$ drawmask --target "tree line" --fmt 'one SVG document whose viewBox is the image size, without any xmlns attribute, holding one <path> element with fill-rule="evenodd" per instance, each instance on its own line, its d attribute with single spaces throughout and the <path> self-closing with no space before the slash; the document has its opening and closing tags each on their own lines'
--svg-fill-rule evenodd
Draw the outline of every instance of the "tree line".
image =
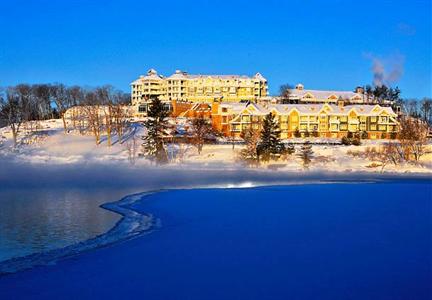
<svg viewBox="0 0 432 300">
<path fill-rule="evenodd" d="M 95 113 L 91 114 L 89 107 L 107 106 L 113 109 L 117 106 L 130 102 L 130 95 L 115 89 L 109 85 L 93 88 L 87 88 L 79 86 L 69 86 L 59 83 L 53 84 L 20 84 L 0 89 L 0 125 L 5 126 L 10 126 L 15 147 L 17 143 L 18 132 L 25 126 L 27 130 L 34 131 L 37 127 L 38 121 L 58 118 L 62 118 L 63 127 L 65 134 L 68 130 L 67 122 L 65 114 L 67 110 L 73 107 L 87 108 L 88 116 L 87 124 L 101 123 L 100 117 L 96 120 L 90 120 Z M 110 119 L 105 121 L 111 123 Z"/>
</svg>

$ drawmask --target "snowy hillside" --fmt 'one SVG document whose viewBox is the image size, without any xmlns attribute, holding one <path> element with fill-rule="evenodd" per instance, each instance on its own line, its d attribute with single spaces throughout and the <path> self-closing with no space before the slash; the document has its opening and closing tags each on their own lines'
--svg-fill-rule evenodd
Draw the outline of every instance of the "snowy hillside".
<svg viewBox="0 0 432 300">
<path fill-rule="evenodd" d="M 31 132 L 27 130 L 21 130 L 18 140 L 18 146 L 14 150 L 11 131 L 6 127 L 0 129 L 0 161 L 5 160 L 11 162 L 37 164 L 69 164 L 114 164 L 126 168 L 150 166 L 152 163 L 146 159 L 138 156 L 141 150 L 142 137 L 145 131 L 142 125 L 134 122 L 128 129 L 122 142 L 117 141 L 114 135 L 112 147 L 107 146 L 106 136 L 102 136 L 101 144 L 96 145 L 93 135 L 82 135 L 77 132 L 64 133 L 61 120 L 48 120 L 40 122 L 40 128 Z M 246 168 L 238 159 L 242 145 L 221 144 L 205 145 L 202 153 L 198 155 L 196 148 L 191 145 L 179 144 L 168 145 L 168 154 L 172 158 L 170 164 L 164 168 L 190 167 L 204 169 L 242 169 Z M 382 172 L 381 164 L 359 157 L 353 156 L 350 152 L 362 151 L 368 147 L 374 147 L 379 145 L 381 141 L 363 141 L 363 146 L 319 145 L 313 145 L 314 156 L 309 171 L 354 172 Z M 428 154 L 424 155 L 419 164 L 386 165 L 383 171 L 401 173 L 411 172 L 416 173 L 432 173 L 432 146 L 428 145 Z M 266 164 L 259 167 L 266 169 L 290 172 L 304 172 L 300 159 L 295 154 L 290 156 L 285 160 Z M 137 158 L 131 163 L 131 148 L 135 142 L 136 154 Z M 296 146 L 297 151 L 300 146 Z"/>
</svg>

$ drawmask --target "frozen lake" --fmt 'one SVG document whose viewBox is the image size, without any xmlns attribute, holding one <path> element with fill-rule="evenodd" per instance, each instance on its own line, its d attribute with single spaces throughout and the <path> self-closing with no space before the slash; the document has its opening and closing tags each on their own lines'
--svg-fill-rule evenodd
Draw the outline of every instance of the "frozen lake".
<svg viewBox="0 0 432 300">
<path fill-rule="evenodd" d="M 63 260 L 52 266 L 39 267 L 0 278 L 0 299 L 24 299 L 29 297 L 41 299 L 58 298 L 71 299 L 136 297 L 150 299 L 430 299 L 432 295 L 430 283 L 432 279 L 432 189 L 430 181 L 407 180 L 381 183 L 314 184 L 243 189 L 209 189 L 164 191 L 144 197 L 132 207 L 138 211 L 151 213 L 161 219 L 161 229 L 128 241 Z"/>
<path fill-rule="evenodd" d="M 7 188 L 9 189 L 0 189 L 0 261 L 12 258 L 62 247 L 78 242 L 83 241 L 106 232 L 119 220 L 120 216 L 99 207 L 102 203 L 117 200 L 124 195 L 125 191 L 105 189 L 43 188 L 17 189 Z"/>
</svg>

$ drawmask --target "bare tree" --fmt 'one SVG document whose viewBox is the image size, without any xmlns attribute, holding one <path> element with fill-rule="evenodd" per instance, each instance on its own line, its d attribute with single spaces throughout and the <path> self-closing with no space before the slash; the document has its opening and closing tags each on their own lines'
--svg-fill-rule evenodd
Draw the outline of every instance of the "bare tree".
<svg viewBox="0 0 432 300">
<path fill-rule="evenodd" d="M 123 104 L 119 103 L 116 103 L 118 104 L 112 106 L 112 112 L 111 110 L 113 121 L 113 125 L 117 134 L 118 138 L 118 141 L 121 142 L 123 138 L 124 133 L 127 123 L 127 117 L 126 108 Z"/>
<path fill-rule="evenodd" d="M 432 125 L 432 99 L 430 98 L 425 98 L 421 101 L 421 105 L 420 109 L 422 118 L 428 125 Z"/>
<path fill-rule="evenodd" d="M 14 144 L 15 149 L 17 145 L 17 139 L 20 128 L 23 123 L 26 119 L 26 104 L 24 100 L 17 91 L 16 88 L 7 88 L 6 94 L 0 98 L 0 104 L 1 108 L 0 111 L 3 117 L 11 128 Z"/>
<path fill-rule="evenodd" d="M 66 110 L 72 106 L 71 98 L 65 85 L 61 84 L 56 84 L 51 86 L 51 91 L 52 99 L 61 118 L 63 122 L 64 132 L 66 135 L 67 131 L 67 125 L 65 117 L 65 114 Z"/>
<path fill-rule="evenodd" d="M 192 140 L 198 151 L 198 154 L 201 154 L 202 150 L 205 140 L 212 132 L 212 128 L 210 123 L 209 120 L 205 118 L 201 116 L 192 120 L 192 135 L 193 139 Z"/>
<path fill-rule="evenodd" d="M 126 148 L 128 155 L 128 160 L 133 166 L 136 162 L 137 154 L 139 146 L 137 142 L 137 139 L 134 134 L 130 139 L 127 140 L 126 144 Z"/>
<path fill-rule="evenodd" d="M 261 132 L 258 130 L 254 130 L 252 127 L 242 132 L 242 138 L 244 139 L 245 143 L 245 148 L 241 150 L 240 154 L 240 158 L 245 162 L 250 165 L 257 165 L 259 164 L 259 160 L 258 153 L 257 149 L 260 142 L 260 138 Z"/>
<path fill-rule="evenodd" d="M 47 84 L 34 84 L 36 85 L 32 85 L 32 94 L 35 100 L 36 108 L 38 115 L 38 119 L 44 119 L 53 118 L 53 113 L 51 105 L 51 89 L 49 85 Z"/>
<path fill-rule="evenodd" d="M 427 142 L 427 136 L 428 128 L 425 122 L 415 118 L 407 117 L 403 117 L 400 121 L 400 129 L 398 137 L 400 144 L 402 148 L 404 159 L 408 161 L 413 159 L 417 162 L 425 152 L 425 146 Z"/>
<path fill-rule="evenodd" d="M 81 87 L 77 86 L 67 87 L 67 93 L 69 101 L 69 106 L 78 109 L 74 109 L 71 111 L 70 118 L 71 119 L 73 128 L 75 129 L 77 128 L 77 124 L 82 117 L 81 113 L 82 109 L 77 108 L 84 103 L 85 92 Z M 80 125 L 79 130 L 81 134 L 82 129 Z"/>
<path fill-rule="evenodd" d="M 102 109 L 100 104 L 100 100 L 96 92 L 92 91 L 88 91 L 86 94 L 84 104 L 82 107 L 86 118 L 87 125 L 93 134 L 95 138 L 96 145 L 99 145 L 101 140 L 101 133 L 103 126 L 103 120 Z"/>
<path fill-rule="evenodd" d="M 387 161 L 392 162 L 395 166 L 400 164 L 402 160 L 402 157 L 399 149 L 400 149 L 399 145 L 401 145 L 397 142 L 389 142 L 383 145 L 381 152 L 382 151 L 383 158 Z"/>
</svg>

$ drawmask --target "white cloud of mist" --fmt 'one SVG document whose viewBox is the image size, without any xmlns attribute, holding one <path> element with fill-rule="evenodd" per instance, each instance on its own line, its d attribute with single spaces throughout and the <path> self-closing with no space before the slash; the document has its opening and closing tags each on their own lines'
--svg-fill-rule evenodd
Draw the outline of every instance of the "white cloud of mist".
<svg viewBox="0 0 432 300">
<path fill-rule="evenodd" d="M 130 167 L 123 165 L 82 164 L 64 165 L 38 165 L 1 161 L 0 174 L 0 188 L 76 188 L 117 188 L 126 189 L 137 192 L 171 188 L 218 187 L 250 187 L 260 185 L 271 185 L 326 181 L 345 181 L 371 180 L 403 177 L 403 175 L 360 173 L 332 173 L 292 171 L 292 172 L 256 169 L 205 169 L 180 167 Z"/>
<path fill-rule="evenodd" d="M 379 57 L 374 55 L 370 53 L 366 53 L 365 56 L 367 59 L 371 60 L 372 64 L 371 68 L 373 75 L 373 86 L 379 86 L 386 85 L 390 86 L 399 81 L 403 74 L 404 70 L 405 56 L 404 56 L 398 52 L 397 53 L 384 57 Z"/>
</svg>

